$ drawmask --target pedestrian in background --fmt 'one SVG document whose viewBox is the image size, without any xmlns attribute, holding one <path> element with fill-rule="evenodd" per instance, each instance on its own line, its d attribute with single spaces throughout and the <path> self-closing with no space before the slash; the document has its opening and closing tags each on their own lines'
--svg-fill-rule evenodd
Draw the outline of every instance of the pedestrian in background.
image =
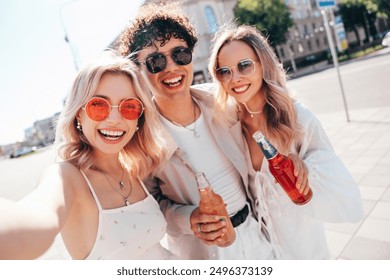
<svg viewBox="0 0 390 280">
<path fill-rule="evenodd" d="M 258 217 L 266 227 L 279 259 L 326 259 L 330 257 L 323 222 L 358 222 L 363 216 L 362 203 L 358 186 L 344 165 L 335 153 L 329 140 L 319 120 L 301 103 L 294 100 L 289 94 L 286 84 L 286 76 L 283 68 L 266 39 L 255 27 L 226 25 L 215 36 L 209 65 L 209 69 L 217 88 L 219 110 L 226 113 L 223 117 L 230 123 L 236 123 L 235 113 L 229 112 L 229 103 L 235 104 L 242 127 L 242 134 L 246 144 L 244 150 L 249 172 L 249 185 L 256 196 Z M 275 181 L 268 168 L 268 164 L 252 135 L 259 130 L 274 144 L 279 152 L 288 156 L 294 163 L 294 172 L 297 177 L 297 187 L 304 195 L 311 188 L 313 192 L 313 198 L 305 205 L 295 205 Z"/>
<path fill-rule="evenodd" d="M 148 89 L 135 64 L 109 51 L 81 70 L 75 80 L 72 89 L 58 122 L 56 139 L 62 141 L 58 151 L 62 161 L 49 166 L 42 175 L 35 190 L 19 202 L 0 199 L 0 245 L 0 259 L 28 259 L 37 258 L 47 250 L 56 236 L 59 232 L 72 259 L 169 259 L 174 256 L 158 243 L 165 236 L 166 222 L 157 203 L 142 183 L 142 179 L 155 170 L 164 158 L 165 151 L 157 120 L 157 114 L 150 100 Z"/>
</svg>

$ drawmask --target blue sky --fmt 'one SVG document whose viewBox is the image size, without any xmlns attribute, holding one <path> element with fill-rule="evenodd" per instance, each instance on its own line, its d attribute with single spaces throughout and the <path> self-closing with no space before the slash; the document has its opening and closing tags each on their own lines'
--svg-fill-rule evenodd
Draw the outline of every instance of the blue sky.
<svg viewBox="0 0 390 280">
<path fill-rule="evenodd" d="M 0 0 L 0 120 L 0 145 L 11 143 L 23 139 L 25 129 L 31 127 L 35 121 L 48 117 L 61 110 L 63 100 L 69 91 L 73 80 L 76 74 L 75 58 L 79 67 L 95 57 L 118 33 L 128 22 L 132 18 L 143 1 L 135 0 L 32 0 Z M 66 43 L 64 39 L 67 32 L 71 45 Z"/>
</svg>

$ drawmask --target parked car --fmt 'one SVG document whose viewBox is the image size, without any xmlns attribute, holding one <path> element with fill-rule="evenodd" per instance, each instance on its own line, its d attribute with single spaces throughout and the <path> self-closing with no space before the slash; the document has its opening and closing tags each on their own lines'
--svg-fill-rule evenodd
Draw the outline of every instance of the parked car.
<svg viewBox="0 0 390 280">
<path fill-rule="evenodd" d="M 388 31 L 384 37 L 383 37 L 382 41 L 382 45 L 386 47 L 389 47 L 390 45 L 390 30 L 389 33 Z"/>
<path fill-rule="evenodd" d="M 34 146 L 32 147 L 23 147 L 19 148 L 13 152 L 10 156 L 10 158 L 17 158 L 24 155 L 35 152 L 36 151 L 36 147 Z"/>
</svg>

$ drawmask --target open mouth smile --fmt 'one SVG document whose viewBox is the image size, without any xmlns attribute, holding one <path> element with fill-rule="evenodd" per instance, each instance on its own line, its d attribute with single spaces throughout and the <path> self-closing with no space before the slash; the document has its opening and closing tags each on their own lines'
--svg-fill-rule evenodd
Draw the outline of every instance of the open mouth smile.
<svg viewBox="0 0 390 280">
<path fill-rule="evenodd" d="M 103 130 L 98 130 L 99 134 L 105 139 L 111 141 L 116 141 L 120 139 L 125 133 L 125 131 L 120 131 L 116 130 L 116 131 L 105 130 L 101 129 Z"/>
<path fill-rule="evenodd" d="M 183 76 L 179 76 L 177 77 L 163 80 L 162 83 L 167 86 L 170 87 L 176 87 L 180 85 L 183 79 Z"/>
<path fill-rule="evenodd" d="M 246 91 L 250 86 L 251 85 L 246 85 L 238 87 L 232 89 L 235 93 L 240 94 Z"/>
</svg>

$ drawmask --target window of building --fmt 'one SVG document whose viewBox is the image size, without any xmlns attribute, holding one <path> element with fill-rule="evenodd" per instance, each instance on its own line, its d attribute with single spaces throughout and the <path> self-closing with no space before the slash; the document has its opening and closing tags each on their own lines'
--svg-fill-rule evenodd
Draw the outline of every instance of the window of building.
<svg viewBox="0 0 390 280">
<path fill-rule="evenodd" d="M 285 56 L 284 48 L 280 48 L 280 54 L 283 59 Z"/>
<path fill-rule="evenodd" d="M 215 34 L 216 33 L 218 29 L 218 25 L 213 8 L 209 6 L 206 6 L 205 9 L 205 13 L 208 25 L 209 31 L 211 34 Z"/>
<path fill-rule="evenodd" d="M 298 49 L 299 53 L 303 53 L 304 51 L 303 45 L 300 43 L 298 45 Z"/>
<path fill-rule="evenodd" d="M 320 41 L 317 37 L 316 39 L 316 44 L 319 49 L 320 47 Z"/>
<path fill-rule="evenodd" d="M 307 45 L 309 50 L 311 51 L 312 49 L 312 44 L 310 40 L 308 42 L 307 40 Z"/>
<path fill-rule="evenodd" d="M 206 79 L 204 74 L 203 71 L 198 71 L 194 73 L 193 84 L 199 84 L 206 83 Z"/>
<path fill-rule="evenodd" d="M 308 30 L 308 28 L 306 24 L 304 26 L 304 33 L 305 35 L 309 33 Z"/>
<path fill-rule="evenodd" d="M 294 46 L 292 45 L 290 45 L 290 50 L 294 55 L 295 49 L 294 51 Z"/>
</svg>

